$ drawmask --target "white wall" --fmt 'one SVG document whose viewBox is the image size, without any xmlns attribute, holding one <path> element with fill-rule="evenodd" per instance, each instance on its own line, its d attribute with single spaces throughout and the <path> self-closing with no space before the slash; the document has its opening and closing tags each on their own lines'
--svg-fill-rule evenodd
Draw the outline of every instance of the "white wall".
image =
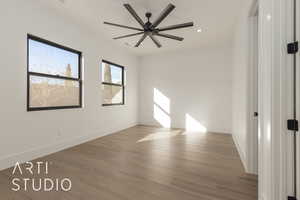
<svg viewBox="0 0 300 200">
<path fill-rule="evenodd" d="M 254 25 L 254 19 L 250 20 L 250 14 L 252 11 L 254 16 L 254 0 L 248 0 L 241 9 L 239 17 L 236 24 L 233 45 L 233 77 L 232 110 L 232 126 L 233 130 L 232 132 L 233 138 L 238 150 L 246 171 L 249 173 L 257 173 L 257 140 L 257 130 L 253 127 L 255 118 L 253 117 L 254 111 L 257 111 L 255 105 L 255 97 L 254 82 L 256 79 L 254 77 L 255 70 L 254 66 L 256 63 L 251 60 L 253 56 L 250 51 L 250 48 L 255 48 L 254 42 L 249 39 L 254 36 L 250 34 Z M 255 52 L 257 52 L 256 48 Z"/>
<path fill-rule="evenodd" d="M 247 152 L 247 140 L 248 112 L 248 78 L 249 48 L 248 44 L 249 42 L 248 37 L 249 39 L 248 32 L 249 34 L 248 26 L 249 26 L 247 12 L 240 18 L 235 31 L 233 55 L 233 82 L 232 105 L 232 123 L 232 134 L 244 165 L 246 168 Z"/>
<path fill-rule="evenodd" d="M 111 45 L 109 41 L 101 40 L 101 35 L 96 35 L 56 12 L 41 5 L 35 1 L 29 0 L 23 1 L 17 0 L 1 1 L 0 11 L 1 15 L 0 20 L 1 27 L 0 38 L 0 64 L 1 68 L 0 79 L 1 102 L 0 107 L 0 169 L 10 166 L 20 158 L 20 161 L 29 160 L 90 139 L 102 136 L 106 134 L 132 126 L 137 123 L 137 107 L 138 103 L 137 88 L 137 72 L 138 62 L 137 58 Z M 26 112 L 26 53 L 27 55 L 26 44 L 27 33 L 29 33 L 83 52 L 84 62 L 84 108 L 80 109 Z M 102 58 L 126 66 L 127 83 L 126 88 L 126 106 L 101 107 L 100 62 Z"/>
<path fill-rule="evenodd" d="M 161 117 L 162 122 L 169 115 L 171 123 L 171 127 L 178 128 L 186 128 L 186 114 L 190 115 L 194 121 L 199 123 L 209 131 L 225 133 L 231 133 L 232 119 L 231 121 L 232 113 L 232 49 L 228 47 L 212 47 L 195 50 L 194 49 L 143 57 L 141 60 L 141 68 L 139 72 L 140 83 L 140 90 L 139 95 L 140 99 L 139 114 L 139 119 L 141 124 L 152 125 L 156 125 L 160 126 L 160 120 L 156 120 L 154 114 L 154 88 L 158 90 L 166 97 L 161 99 L 163 105 L 159 107 L 168 107 L 166 102 L 169 98 L 170 104 L 170 112 L 165 114 L 161 112 L 157 115 L 166 115 Z"/>
</svg>

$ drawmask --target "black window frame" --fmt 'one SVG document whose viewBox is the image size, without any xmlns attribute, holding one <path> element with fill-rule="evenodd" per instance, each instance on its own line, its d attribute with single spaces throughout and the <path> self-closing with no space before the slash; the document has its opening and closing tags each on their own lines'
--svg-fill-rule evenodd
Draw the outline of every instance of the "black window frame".
<svg viewBox="0 0 300 200">
<path fill-rule="evenodd" d="M 108 61 L 103 59 L 101 63 L 101 73 L 104 73 L 103 70 L 102 64 L 104 63 L 115 66 L 116 67 L 117 67 L 121 68 L 122 72 L 122 84 L 118 84 L 106 82 L 102 79 L 103 76 L 101 76 L 101 83 L 103 85 L 117 86 L 122 87 L 122 103 L 103 104 L 101 105 L 105 107 L 106 106 L 116 106 L 125 105 L 125 81 L 124 83 L 125 79 L 124 80 L 125 72 L 125 67 L 121 65 Z"/>
<path fill-rule="evenodd" d="M 59 44 L 39 37 L 29 34 L 27 34 L 27 111 L 35 111 L 52 110 L 67 109 L 71 109 L 82 108 L 82 52 Z M 66 77 L 67 76 L 57 75 L 48 74 L 44 73 L 32 72 L 29 69 L 29 40 L 33 40 L 48 45 L 64 50 L 74 53 L 78 55 L 78 78 Z M 74 81 L 78 82 L 79 86 L 79 105 L 61 106 L 39 107 L 30 107 L 30 76 L 36 76 L 40 77 L 57 79 Z"/>
</svg>

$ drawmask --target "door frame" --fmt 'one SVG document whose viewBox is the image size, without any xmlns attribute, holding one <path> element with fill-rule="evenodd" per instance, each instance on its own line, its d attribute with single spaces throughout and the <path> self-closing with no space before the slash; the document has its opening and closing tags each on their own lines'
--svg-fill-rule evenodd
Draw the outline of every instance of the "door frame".
<svg viewBox="0 0 300 200">
<path fill-rule="evenodd" d="M 285 145 L 286 153 L 286 182 L 287 196 L 294 196 L 294 144 L 293 131 L 286 131 L 286 147 Z M 293 58 L 293 55 L 288 55 L 287 53 L 286 66 L 286 93 L 287 97 L 286 102 L 286 119 L 293 119 L 294 117 L 294 94 L 293 90 L 294 84 Z M 292 42 L 294 39 L 294 15 L 293 10 L 294 12 L 294 7 L 293 0 L 287 0 L 287 5 L 286 9 L 287 13 L 286 18 L 287 16 L 287 22 L 286 26 L 287 32 L 287 39 L 286 43 Z"/>
<path fill-rule="evenodd" d="M 296 108 L 297 115 L 297 119 L 299 122 L 300 118 L 300 52 L 298 52 L 296 56 L 296 67 L 297 71 L 296 78 L 296 86 L 296 100 L 297 98 L 296 104 L 297 110 Z M 299 130 L 296 135 L 296 154 L 298 159 L 296 161 L 296 172 L 297 170 L 296 180 L 297 184 L 296 189 L 297 199 L 300 199 L 300 134 Z M 295 10 L 296 12 L 296 20 L 297 18 L 296 25 L 296 41 L 300 41 L 300 3 L 298 0 L 297 5 Z"/>
<path fill-rule="evenodd" d="M 286 69 L 287 73 L 286 78 L 287 87 L 286 85 L 287 93 L 287 115 L 288 119 L 294 119 L 294 79 L 295 77 L 296 89 L 295 87 L 296 93 L 296 119 L 300 119 L 300 86 L 299 88 L 300 80 L 300 76 L 299 65 L 300 67 L 299 52 L 296 57 L 296 74 L 294 71 L 294 55 L 287 55 L 287 62 Z M 300 170 L 299 165 L 299 159 L 295 161 L 294 156 L 294 131 L 287 131 L 286 134 L 286 169 L 287 191 L 287 196 L 295 196 L 295 190 L 299 200 L 300 187 L 299 183 L 300 179 L 299 174 Z M 300 6 L 298 2 L 296 7 L 294 7 L 294 0 L 287 0 L 287 27 L 286 25 L 287 31 L 287 43 L 293 42 L 295 40 L 294 35 L 294 11 L 296 11 L 296 20 L 300 17 L 299 13 L 300 9 Z M 299 135 L 299 131 L 296 134 L 297 149 L 296 150 L 298 159 L 300 154 L 299 147 L 300 142 Z M 299 27 L 300 25 L 299 20 L 297 20 L 296 29 L 296 40 L 299 41 Z M 296 169 L 297 173 L 295 178 L 294 171 L 295 167 L 294 162 L 296 162 Z M 296 188 L 294 183 L 296 177 Z M 294 77 L 294 73 L 297 76 Z"/>
<path fill-rule="evenodd" d="M 287 91 L 288 85 L 288 74 L 287 67 L 289 66 L 286 46 L 288 42 L 288 35 L 290 30 L 288 26 L 288 17 L 290 13 L 288 11 L 288 0 L 259 0 L 259 89 L 259 139 L 258 143 L 259 159 L 258 163 L 259 167 L 258 171 L 259 187 L 259 200 L 280 200 L 287 199 L 287 181 L 286 152 L 287 130 L 286 125 L 288 117 L 288 95 Z"/>
</svg>

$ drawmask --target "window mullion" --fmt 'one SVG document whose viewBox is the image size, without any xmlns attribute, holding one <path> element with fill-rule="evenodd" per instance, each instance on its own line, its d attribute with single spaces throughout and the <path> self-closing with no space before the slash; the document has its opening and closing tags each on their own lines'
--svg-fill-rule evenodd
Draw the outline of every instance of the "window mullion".
<svg viewBox="0 0 300 200">
<path fill-rule="evenodd" d="M 35 72 L 28 72 L 29 74 L 30 75 L 42 77 L 52 78 L 59 79 L 67 80 L 76 81 L 82 81 L 78 78 L 75 78 L 62 76 L 58 75 L 47 74 Z"/>
<path fill-rule="evenodd" d="M 122 84 L 118 84 L 106 82 L 102 82 L 102 84 L 109 85 L 122 87 L 123 85 Z"/>
</svg>

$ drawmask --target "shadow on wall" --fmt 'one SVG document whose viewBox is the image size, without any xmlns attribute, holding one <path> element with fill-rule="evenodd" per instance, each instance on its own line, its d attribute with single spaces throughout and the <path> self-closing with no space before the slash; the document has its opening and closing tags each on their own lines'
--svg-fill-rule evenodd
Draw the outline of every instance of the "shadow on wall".
<svg viewBox="0 0 300 200">
<path fill-rule="evenodd" d="M 172 119 L 171 118 L 171 109 L 170 107 L 171 103 L 170 99 L 166 96 L 159 90 L 155 87 L 153 90 L 153 117 L 162 127 L 167 128 L 171 128 Z M 207 132 L 207 128 L 194 118 L 188 113 L 185 113 L 185 129 L 190 132 Z"/>
</svg>

